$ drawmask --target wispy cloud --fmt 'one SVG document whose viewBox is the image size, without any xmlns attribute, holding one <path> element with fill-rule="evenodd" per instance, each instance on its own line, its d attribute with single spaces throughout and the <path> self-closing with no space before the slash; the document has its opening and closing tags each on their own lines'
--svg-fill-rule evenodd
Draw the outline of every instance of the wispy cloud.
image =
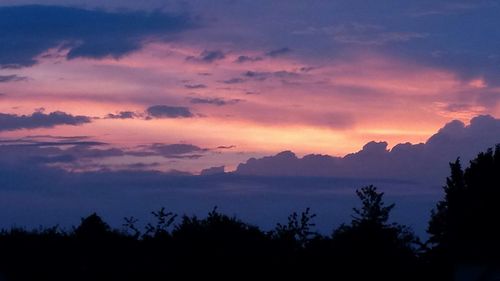
<svg viewBox="0 0 500 281">
<path fill-rule="evenodd" d="M 219 106 L 230 105 L 237 104 L 235 103 L 241 102 L 241 99 L 230 99 L 228 100 L 220 98 L 191 98 L 190 101 L 191 103 L 196 104 L 206 104 Z"/>
<path fill-rule="evenodd" d="M 186 60 L 189 61 L 199 62 L 206 63 L 212 63 L 216 61 L 221 60 L 225 58 L 225 53 L 220 50 L 205 50 L 202 52 L 197 56 L 190 56 L 186 57 Z"/>
<path fill-rule="evenodd" d="M 21 76 L 19 76 L 14 74 L 12 75 L 0 75 L 0 83 L 12 82 L 23 81 L 28 79 L 27 77 Z"/>
</svg>

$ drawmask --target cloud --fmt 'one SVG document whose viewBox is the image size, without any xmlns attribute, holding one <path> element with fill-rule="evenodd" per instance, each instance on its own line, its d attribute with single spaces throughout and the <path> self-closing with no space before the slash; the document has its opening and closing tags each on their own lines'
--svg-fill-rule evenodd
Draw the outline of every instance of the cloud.
<svg viewBox="0 0 500 281">
<path fill-rule="evenodd" d="M 232 149 L 237 147 L 234 145 L 230 145 L 228 146 L 218 146 L 217 149 Z"/>
<path fill-rule="evenodd" d="M 270 51 L 266 53 L 266 56 L 272 57 L 276 57 L 284 55 L 289 53 L 293 50 L 289 49 L 291 48 L 285 47 L 284 48 L 276 49 Z"/>
<path fill-rule="evenodd" d="M 60 167 L 65 165 L 72 168 L 79 166 L 79 163 L 93 159 L 97 159 L 118 156 L 124 156 L 126 152 L 117 148 L 107 148 L 109 144 L 101 142 L 88 140 L 83 137 L 75 137 L 33 136 L 30 136 L 18 139 L 5 139 L 0 141 L 0 152 L 2 155 L 0 162 L 0 166 L 5 165 L 15 166 L 22 165 L 33 168 L 47 167 L 48 163 L 54 167 Z"/>
<path fill-rule="evenodd" d="M 191 103 L 196 104 L 207 104 L 214 105 L 218 106 L 231 105 L 235 104 L 241 101 L 240 99 L 233 99 L 227 100 L 219 98 L 191 98 L 190 101 Z"/>
<path fill-rule="evenodd" d="M 186 88 L 189 89 L 199 89 L 206 88 L 208 87 L 204 84 L 188 84 L 183 86 Z"/>
<path fill-rule="evenodd" d="M 0 139 L 0 154 L 2 154 L 0 165 L 15 166 L 23 165 L 33 168 L 50 168 L 83 172 L 101 170 L 133 170 L 149 170 L 157 168 L 165 168 L 165 163 L 151 162 L 152 157 L 161 157 L 169 159 L 198 159 L 206 155 L 209 149 L 190 144 L 169 144 L 157 143 L 129 148 L 116 147 L 106 143 L 91 140 L 81 137 L 33 136 L 30 136 L 18 139 Z"/>
<path fill-rule="evenodd" d="M 422 39 L 428 37 L 427 33 L 404 31 L 389 31 L 384 26 L 373 24 L 367 24 L 355 22 L 351 22 L 349 23 L 344 23 L 331 26 L 326 26 L 318 28 L 310 27 L 304 30 L 294 32 L 295 34 L 308 35 L 316 34 L 321 35 L 331 36 L 336 42 L 344 44 L 363 45 L 370 46 L 368 45 L 379 46 L 391 43 L 405 42 L 416 39 Z"/>
<path fill-rule="evenodd" d="M 108 56 L 118 58 L 140 49 L 145 41 L 158 40 L 169 40 L 176 33 L 192 28 L 198 25 L 186 14 L 172 14 L 161 12 L 143 12 L 91 10 L 71 7 L 38 5 L 0 7 L 0 40 L 4 43 L 0 44 L 0 67 L 17 67 L 30 66 L 36 63 L 36 57 L 51 48 L 67 49 L 67 58 L 71 59 L 80 57 L 101 58 Z"/>
<path fill-rule="evenodd" d="M 22 129 L 51 128 L 60 125 L 70 125 L 75 126 L 80 125 L 91 122 L 91 117 L 78 115 L 76 116 L 59 111 L 53 112 L 46 114 L 40 111 L 39 111 L 29 115 L 18 115 L 14 114 L 0 113 L 0 131 L 9 131 Z"/>
<path fill-rule="evenodd" d="M 155 105 L 148 108 L 146 109 L 147 113 L 150 118 L 187 118 L 194 117 L 194 113 L 191 113 L 190 109 L 186 107 L 173 106 L 163 105 Z"/>
<path fill-rule="evenodd" d="M 204 148 L 191 144 L 168 144 L 157 143 L 145 146 L 142 146 L 140 150 L 134 151 L 129 151 L 128 154 L 135 156 L 161 156 L 166 158 L 181 159 L 197 159 L 202 157 L 205 152 L 209 151 L 209 149 Z"/>
<path fill-rule="evenodd" d="M 246 77 L 260 81 L 275 77 L 276 78 L 282 78 L 280 79 L 287 78 L 295 78 L 300 76 L 300 74 L 299 73 L 288 71 L 283 70 L 279 71 L 269 72 L 251 71 L 247 71 L 242 74 L 245 78 Z"/>
<path fill-rule="evenodd" d="M 205 51 L 201 52 L 199 56 L 190 56 L 186 57 L 186 60 L 191 61 L 207 63 L 212 63 L 216 61 L 221 60 L 225 58 L 225 54 L 222 51 L 218 50 L 203 50 Z"/>
<path fill-rule="evenodd" d="M 139 116 L 137 113 L 130 111 L 122 111 L 115 114 L 111 114 L 113 113 L 108 114 L 105 118 L 110 119 L 131 119 L 135 118 Z"/>
<path fill-rule="evenodd" d="M 394 179 L 411 180 L 439 184 L 448 174 L 448 163 L 454 161 L 457 157 L 461 157 L 464 163 L 472 159 L 479 153 L 500 143 L 500 120 L 488 115 L 482 115 L 471 119 L 469 126 L 458 120 L 448 123 L 424 143 L 417 144 L 401 143 L 388 150 L 388 142 L 369 142 L 358 152 L 349 154 L 343 157 L 335 157 L 327 155 L 310 154 L 300 158 L 290 151 L 285 151 L 272 156 L 265 157 L 258 159 L 252 158 L 237 167 L 236 174 L 245 175 L 274 176 L 319 176 L 334 177 Z"/>
<path fill-rule="evenodd" d="M 13 82 L 22 81 L 27 80 L 27 77 L 20 76 L 16 75 L 0 75 L 0 83 Z"/>
<path fill-rule="evenodd" d="M 244 79 L 240 78 L 233 78 L 226 80 L 222 81 L 223 83 L 228 84 L 235 84 L 244 83 L 245 81 Z"/>
<path fill-rule="evenodd" d="M 236 63 L 240 63 L 253 62 L 260 61 L 263 59 L 260 57 L 255 57 L 243 55 L 241 55 L 235 61 Z"/>
<path fill-rule="evenodd" d="M 219 166 L 215 167 L 211 167 L 206 169 L 203 169 L 200 173 L 201 176 L 205 176 L 220 175 L 225 173 L 225 166 Z"/>
</svg>

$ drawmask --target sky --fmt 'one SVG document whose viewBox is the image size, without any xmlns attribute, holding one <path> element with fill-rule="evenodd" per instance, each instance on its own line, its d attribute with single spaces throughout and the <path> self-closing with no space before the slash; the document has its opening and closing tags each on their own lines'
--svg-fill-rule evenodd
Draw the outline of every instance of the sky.
<svg viewBox="0 0 500 281">
<path fill-rule="evenodd" d="M 70 184 L 86 187 L 93 179 L 95 185 L 111 186 L 127 172 L 136 175 L 136 185 L 156 186 L 159 177 L 186 177 L 187 185 L 204 184 L 232 188 L 243 184 L 233 176 L 252 177 L 261 184 L 259 177 L 341 177 L 355 180 L 368 179 L 408 181 L 425 186 L 419 194 L 437 193 L 447 174 L 449 162 L 461 156 L 465 163 L 478 153 L 500 142 L 500 45 L 500 1 L 354 0 L 303 1 L 223 0 L 206 1 L 56 0 L 3 0 L 0 4 L 0 149 L 3 155 L 0 168 L 7 177 L 0 188 L 9 195 L 15 185 L 32 189 L 34 178 L 50 185 L 63 182 L 70 176 L 81 180 Z M 16 194 L 11 213 L 18 214 L 16 206 L 47 200 Z M 227 175 L 223 179 L 206 181 L 195 176 Z"/>
</svg>

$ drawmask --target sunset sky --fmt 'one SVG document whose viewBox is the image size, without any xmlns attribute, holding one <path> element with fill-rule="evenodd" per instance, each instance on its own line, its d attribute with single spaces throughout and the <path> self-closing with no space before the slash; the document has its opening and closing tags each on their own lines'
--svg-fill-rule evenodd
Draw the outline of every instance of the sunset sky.
<svg viewBox="0 0 500 281">
<path fill-rule="evenodd" d="M 229 172 L 246 159 L 291 150 L 298 155 L 317 153 L 341 156 L 360 150 L 368 141 L 387 141 L 390 147 L 403 142 L 423 143 L 444 124 L 454 119 L 465 121 L 479 114 L 500 115 L 500 64 L 498 18 L 500 6 L 496 1 L 311 1 L 94 1 L 17 1 L 2 1 L 0 11 L 0 53 L 0 113 L 18 116 L 60 111 L 73 116 L 87 116 L 89 120 L 74 125 L 63 123 L 3 129 L 0 134 L 3 139 L 23 138 L 29 136 L 79 136 L 130 151 L 141 151 L 153 144 L 186 144 L 195 146 L 192 157 L 167 158 L 160 155 L 110 157 L 85 164 L 85 169 L 92 169 L 94 164 L 117 168 L 119 163 L 157 163 L 156 169 L 165 170 L 175 169 L 195 173 L 206 167 L 224 165 Z M 154 106 L 167 111 L 156 116 L 147 110 Z"/>
<path fill-rule="evenodd" d="M 298 206 L 315 206 L 329 215 L 349 202 L 339 198 L 364 184 L 380 182 L 407 203 L 399 214 L 411 222 L 414 210 L 429 210 L 441 193 L 441 187 L 448 173 L 448 163 L 461 156 L 464 164 L 478 153 L 500 142 L 500 2 L 492 0 L 461 1 L 393 0 L 368 1 L 354 0 L 280 0 L 274 1 L 248 0 L 143 0 L 2 0 L 0 4 L 0 218 L 5 223 L 57 222 L 64 216 L 97 210 L 120 217 L 124 208 L 143 211 L 166 202 L 179 210 L 199 211 L 218 204 L 257 221 L 273 211 L 284 213 Z M 320 177 L 314 180 L 290 180 L 289 177 Z M 342 217 L 342 211 L 332 216 Z"/>
</svg>

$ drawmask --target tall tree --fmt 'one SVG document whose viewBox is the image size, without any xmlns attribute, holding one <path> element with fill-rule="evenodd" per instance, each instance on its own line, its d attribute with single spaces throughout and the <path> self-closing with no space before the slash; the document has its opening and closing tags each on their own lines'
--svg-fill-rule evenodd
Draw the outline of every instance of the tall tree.
<svg viewBox="0 0 500 281">
<path fill-rule="evenodd" d="M 500 145 L 496 145 L 495 150 L 491 149 L 478 155 L 475 159 L 471 161 L 469 167 L 463 170 L 458 159 L 450 164 L 451 174 L 444 188 L 445 195 L 443 200 L 439 202 L 431 214 L 431 219 L 428 226 L 429 242 L 433 253 L 438 255 L 440 259 L 445 259 L 451 262 L 482 262 L 496 260 L 500 260 L 500 210 L 499 206 L 500 194 Z"/>
</svg>

